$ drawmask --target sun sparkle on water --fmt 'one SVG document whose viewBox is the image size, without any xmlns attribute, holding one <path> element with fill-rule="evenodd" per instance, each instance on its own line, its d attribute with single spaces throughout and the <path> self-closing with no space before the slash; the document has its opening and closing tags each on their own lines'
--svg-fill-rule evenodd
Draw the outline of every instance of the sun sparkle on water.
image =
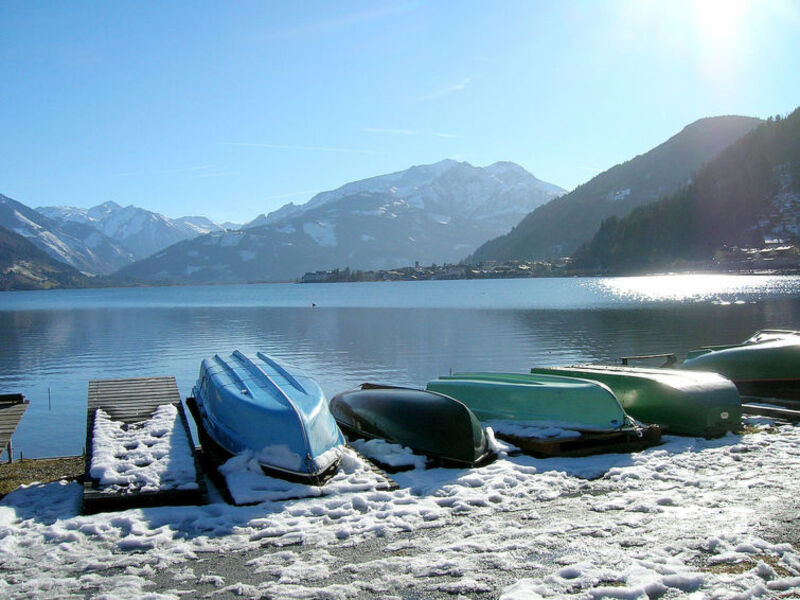
<svg viewBox="0 0 800 600">
<path fill-rule="evenodd" d="M 602 279 L 598 282 L 598 286 L 619 297 L 644 301 L 684 301 L 707 300 L 724 296 L 751 295 L 765 290 L 769 278 L 756 276 L 748 278 L 732 275 L 688 274 L 690 275 L 658 275 L 643 277 L 629 277 Z"/>
</svg>

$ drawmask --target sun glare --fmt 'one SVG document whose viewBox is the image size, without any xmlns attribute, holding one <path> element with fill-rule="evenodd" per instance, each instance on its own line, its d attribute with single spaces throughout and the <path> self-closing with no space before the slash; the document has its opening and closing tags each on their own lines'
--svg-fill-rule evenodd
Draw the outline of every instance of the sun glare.
<svg viewBox="0 0 800 600">
<path fill-rule="evenodd" d="M 705 46 L 717 47 L 721 45 L 726 46 L 735 42 L 740 39 L 741 29 L 744 25 L 744 18 L 746 10 L 746 3 L 742 0 L 695 0 L 690 4 L 693 8 L 693 15 L 694 23 L 701 38 L 701 43 Z"/>
</svg>

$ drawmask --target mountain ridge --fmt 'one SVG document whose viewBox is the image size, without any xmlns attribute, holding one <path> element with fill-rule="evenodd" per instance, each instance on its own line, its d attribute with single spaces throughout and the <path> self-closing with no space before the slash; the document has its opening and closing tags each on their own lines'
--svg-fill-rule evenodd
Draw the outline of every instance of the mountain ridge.
<svg viewBox="0 0 800 600">
<path fill-rule="evenodd" d="M 175 243 L 214 231 L 220 231 L 224 228 L 204 217 L 182 217 L 174 219 L 152 211 L 131 205 L 123 207 L 112 201 L 107 201 L 99 205 L 86 209 L 69 206 L 43 206 L 36 209 L 40 213 L 57 222 L 63 227 L 67 223 L 78 223 L 92 227 L 130 252 L 134 258 L 127 263 L 147 257 Z"/>
<path fill-rule="evenodd" d="M 795 243 L 800 241 L 800 108 L 785 118 L 767 121 L 737 141 L 697 172 L 694 181 L 673 195 L 637 209 L 624 218 L 610 218 L 604 221 L 595 236 L 575 253 L 573 264 L 574 268 L 623 273 L 680 266 L 682 262 L 701 261 L 710 262 L 716 252 L 731 246 L 750 245 L 759 246 L 774 241 Z"/>
<path fill-rule="evenodd" d="M 468 261 L 553 258 L 569 255 L 582 243 L 590 239 L 605 218 L 627 214 L 636 207 L 649 203 L 674 192 L 689 181 L 696 170 L 761 122 L 758 118 L 736 116 L 700 118 L 654 148 L 629 160 L 614 166 L 566 194 L 539 207 L 524 217 L 510 233 L 488 241 L 468 257 Z"/>
<path fill-rule="evenodd" d="M 333 190 L 319 193 L 303 205 L 287 205 L 247 225 L 237 232 L 230 231 L 213 233 L 170 248 L 120 271 L 121 276 L 152 281 L 189 282 L 194 283 L 213 282 L 294 280 L 310 270 L 347 267 L 366 270 L 435 262 L 456 262 L 490 237 L 508 229 L 534 207 L 565 191 L 557 186 L 539 180 L 522 168 L 501 162 L 489 167 L 475 167 L 465 162 L 446 160 L 430 165 L 418 165 L 405 170 L 345 184 Z"/>
<path fill-rule="evenodd" d="M 0 225 L 28 239 L 36 246 L 55 259 L 70 265 L 81 271 L 94 274 L 109 274 L 130 261 L 125 250 L 121 248 L 112 240 L 101 233 L 60 226 L 58 222 L 23 204 L 0 193 Z M 89 236 L 88 242 L 77 237 L 85 233 Z"/>
<path fill-rule="evenodd" d="M 27 238 L 0 225 L 0 290 L 23 290 L 83 287 L 87 287 L 93 284 L 92 280 L 73 267 L 53 258 Z"/>
</svg>

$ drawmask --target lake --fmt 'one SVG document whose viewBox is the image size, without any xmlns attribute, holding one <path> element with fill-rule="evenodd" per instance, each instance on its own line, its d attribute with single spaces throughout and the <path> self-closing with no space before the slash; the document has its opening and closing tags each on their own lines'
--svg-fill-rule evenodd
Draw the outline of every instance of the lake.
<svg viewBox="0 0 800 600">
<path fill-rule="evenodd" d="M 478 370 L 526 372 L 531 366 L 618 360 L 619 356 L 663 352 L 681 353 L 703 344 L 741 341 L 760 328 L 800 328 L 800 277 L 770 276 L 680 275 L 624 278 L 576 278 L 317 284 L 281 284 L 8 292 L 0 294 L 0 393 L 24 392 L 31 404 L 14 437 L 15 457 L 20 449 L 28 457 L 81 454 L 85 441 L 87 383 L 90 379 L 175 375 L 182 397 L 190 395 L 202 358 L 236 349 L 265 352 L 302 368 L 317 379 L 328 396 L 367 381 L 417 386 L 449 371 Z"/>
</svg>

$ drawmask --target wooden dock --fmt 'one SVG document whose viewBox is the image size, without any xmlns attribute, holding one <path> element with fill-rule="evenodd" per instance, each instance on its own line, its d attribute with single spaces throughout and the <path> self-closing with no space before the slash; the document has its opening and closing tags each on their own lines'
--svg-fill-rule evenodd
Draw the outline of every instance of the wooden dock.
<svg viewBox="0 0 800 600">
<path fill-rule="evenodd" d="M 88 395 L 85 470 L 83 497 L 83 513 L 89 513 L 149 506 L 199 504 L 205 502 L 207 492 L 185 413 L 174 376 L 141 378 L 96 380 L 89 381 Z M 142 422 L 152 417 L 157 408 L 169 403 L 177 409 L 188 443 L 188 450 L 194 459 L 196 489 L 171 489 L 155 491 L 117 491 L 103 490 L 98 481 L 90 476 L 93 451 L 93 439 L 96 414 L 98 409 L 102 409 L 113 420 L 129 425 Z"/>
<path fill-rule="evenodd" d="M 29 405 L 23 394 L 2 394 L 0 397 L 0 455 L 6 449 L 8 453 L 8 462 L 13 461 L 12 451 L 11 438 Z"/>
</svg>

